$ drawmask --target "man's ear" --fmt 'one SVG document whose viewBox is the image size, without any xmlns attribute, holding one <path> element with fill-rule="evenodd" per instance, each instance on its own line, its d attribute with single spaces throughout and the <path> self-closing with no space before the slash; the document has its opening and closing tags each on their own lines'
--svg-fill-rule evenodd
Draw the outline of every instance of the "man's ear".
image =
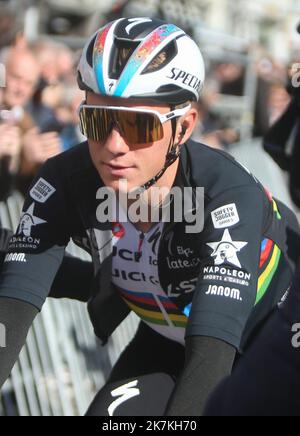
<svg viewBox="0 0 300 436">
<path fill-rule="evenodd" d="M 184 124 L 182 125 L 181 136 L 184 137 L 186 133 L 186 132 L 188 129 L 188 127 Z"/>
<path fill-rule="evenodd" d="M 178 141 L 179 145 L 180 145 L 187 141 L 191 136 L 197 124 L 198 120 L 198 112 L 193 106 L 180 122 L 179 124 L 178 137 Z"/>
</svg>

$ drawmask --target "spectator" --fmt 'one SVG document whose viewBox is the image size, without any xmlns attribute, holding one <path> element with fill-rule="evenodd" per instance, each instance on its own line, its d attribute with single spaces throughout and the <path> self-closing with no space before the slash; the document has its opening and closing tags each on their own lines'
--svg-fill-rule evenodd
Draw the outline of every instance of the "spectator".
<svg viewBox="0 0 300 436">
<path fill-rule="evenodd" d="M 224 63 L 217 66 L 215 70 L 216 77 L 220 85 L 220 91 L 219 89 L 220 94 L 223 94 L 237 96 L 243 96 L 244 92 L 244 78 L 245 74 L 243 66 L 235 63 Z"/>
<path fill-rule="evenodd" d="M 5 0 L 0 2 L 1 11 L 0 18 L 0 49 L 13 43 L 15 39 L 21 32 L 23 24 L 23 19 L 22 15 L 15 7 L 17 2 L 15 0 L 14 2 Z"/>
<path fill-rule="evenodd" d="M 261 137 L 265 135 L 270 127 L 280 116 L 284 111 L 289 102 L 288 94 L 285 89 L 285 84 L 287 76 L 287 73 L 284 65 L 277 63 L 270 57 L 262 56 L 256 64 L 257 84 L 256 100 L 254 117 L 255 119 L 253 133 L 254 137 Z"/>
<path fill-rule="evenodd" d="M 10 192 L 13 184 L 13 181 L 18 169 L 20 152 L 21 144 L 21 137 L 19 128 L 6 122 L 0 124 L 0 202 L 6 199 Z"/>
<path fill-rule="evenodd" d="M 54 85 L 58 83 L 66 77 L 73 75 L 74 61 L 74 56 L 72 51 L 66 46 L 62 44 L 56 43 L 49 39 L 43 39 L 45 40 L 39 41 L 32 46 L 33 51 L 38 59 L 41 69 L 41 76 L 44 81 L 47 85 Z"/>
<path fill-rule="evenodd" d="M 273 125 L 280 117 L 284 113 L 288 106 L 290 102 L 290 97 L 286 89 L 281 83 L 271 85 L 269 92 L 268 105 L 269 127 Z"/>
<path fill-rule="evenodd" d="M 63 149 L 66 150 L 75 145 L 81 142 L 85 139 L 81 133 L 79 127 L 79 123 L 78 108 L 81 103 L 85 98 L 85 96 L 83 92 L 77 88 L 75 81 L 74 83 L 67 83 L 62 85 L 64 92 L 62 92 L 60 102 L 59 100 L 55 110 L 55 114 L 60 123 L 64 126 L 62 130 L 60 135 L 63 145 Z"/>
<path fill-rule="evenodd" d="M 44 161 L 61 151 L 61 144 L 58 134 L 50 129 L 42 128 L 42 121 L 50 126 L 51 117 L 47 109 L 41 105 L 38 112 L 40 120 L 35 117 L 34 105 L 31 101 L 40 78 L 40 67 L 33 53 L 28 49 L 11 48 L 7 51 L 5 56 L 6 74 L 6 86 L 3 90 L 2 101 L 1 106 L 9 118 L 14 118 L 10 127 L 19 127 L 22 137 L 22 144 L 20 166 L 17 181 L 17 187 L 22 193 L 26 192 L 33 176 Z M 10 116 L 17 113 L 17 117 Z M 56 119 L 53 114 L 52 120 Z M 14 133 L 14 138 L 16 137 L 16 133 Z M 6 124 L 5 120 L 2 124 Z M 40 116 L 43 115 L 44 119 Z"/>
<path fill-rule="evenodd" d="M 224 150 L 228 149 L 229 145 L 239 140 L 239 132 L 234 128 L 224 119 L 218 115 L 213 113 L 211 109 L 211 105 L 214 100 L 211 96 L 206 95 L 204 99 L 200 100 L 197 105 L 199 117 L 198 125 L 193 135 L 192 139 L 196 141 L 201 142 L 213 148 Z"/>
</svg>

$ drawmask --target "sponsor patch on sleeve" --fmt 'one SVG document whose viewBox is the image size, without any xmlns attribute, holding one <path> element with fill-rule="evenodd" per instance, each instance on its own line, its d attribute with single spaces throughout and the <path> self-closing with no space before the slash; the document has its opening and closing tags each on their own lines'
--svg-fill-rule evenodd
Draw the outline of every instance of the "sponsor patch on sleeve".
<svg viewBox="0 0 300 436">
<path fill-rule="evenodd" d="M 238 258 L 237 253 L 241 251 L 244 247 L 248 245 L 248 242 L 240 241 L 233 241 L 230 234 L 229 229 L 225 229 L 224 233 L 221 241 L 213 243 L 206 243 L 213 251 L 211 257 L 215 257 L 215 265 L 221 265 L 227 262 L 241 269 L 241 264 Z"/>
<path fill-rule="evenodd" d="M 45 179 L 41 178 L 40 178 L 31 190 L 30 192 L 30 196 L 36 201 L 40 203 L 45 203 L 54 193 L 56 191 L 54 187 L 49 184 Z"/>
<path fill-rule="evenodd" d="M 236 204 L 232 203 L 234 204 L 229 204 L 221 207 L 211 212 L 212 221 L 213 221 L 214 228 L 218 229 L 227 228 L 232 226 L 238 223 L 240 220 L 236 205 Z"/>
</svg>

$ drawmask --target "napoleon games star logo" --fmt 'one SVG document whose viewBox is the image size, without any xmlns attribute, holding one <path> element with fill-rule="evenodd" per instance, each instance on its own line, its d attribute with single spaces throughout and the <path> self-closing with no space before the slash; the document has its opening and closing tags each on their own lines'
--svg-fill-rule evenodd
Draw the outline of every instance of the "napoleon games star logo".
<svg viewBox="0 0 300 436">
<path fill-rule="evenodd" d="M 228 262 L 240 268 L 241 268 L 241 264 L 236 254 L 241 251 L 249 243 L 240 241 L 233 241 L 230 234 L 229 229 L 225 229 L 224 233 L 221 241 L 214 243 L 206 243 L 213 251 L 210 257 L 215 257 L 215 265 L 220 265 Z"/>
<path fill-rule="evenodd" d="M 34 211 L 35 203 L 31 203 L 33 204 L 29 207 L 27 211 L 23 212 L 22 217 L 21 215 L 20 223 L 18 229 L 18 234 L 22 234 L 28 237 L 30 237 L 32 228 L 34 226 L 46 223 L 47 221 L 41 219 L 35 216 L 34 215 Z"/>
</svg>

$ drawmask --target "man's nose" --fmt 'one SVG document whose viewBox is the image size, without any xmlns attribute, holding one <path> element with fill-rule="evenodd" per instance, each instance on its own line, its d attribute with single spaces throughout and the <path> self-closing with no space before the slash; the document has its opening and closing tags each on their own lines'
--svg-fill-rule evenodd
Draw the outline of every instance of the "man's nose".
<svg viewBox="0 0 300 436">
<path fill-rule="evenodd" d="M 113 125 L 104 145 L 107 150 L 111 153 L 115 155 L 120 154 L 126 154 L 130 149 L 117 125 Z"/>
</svg>

